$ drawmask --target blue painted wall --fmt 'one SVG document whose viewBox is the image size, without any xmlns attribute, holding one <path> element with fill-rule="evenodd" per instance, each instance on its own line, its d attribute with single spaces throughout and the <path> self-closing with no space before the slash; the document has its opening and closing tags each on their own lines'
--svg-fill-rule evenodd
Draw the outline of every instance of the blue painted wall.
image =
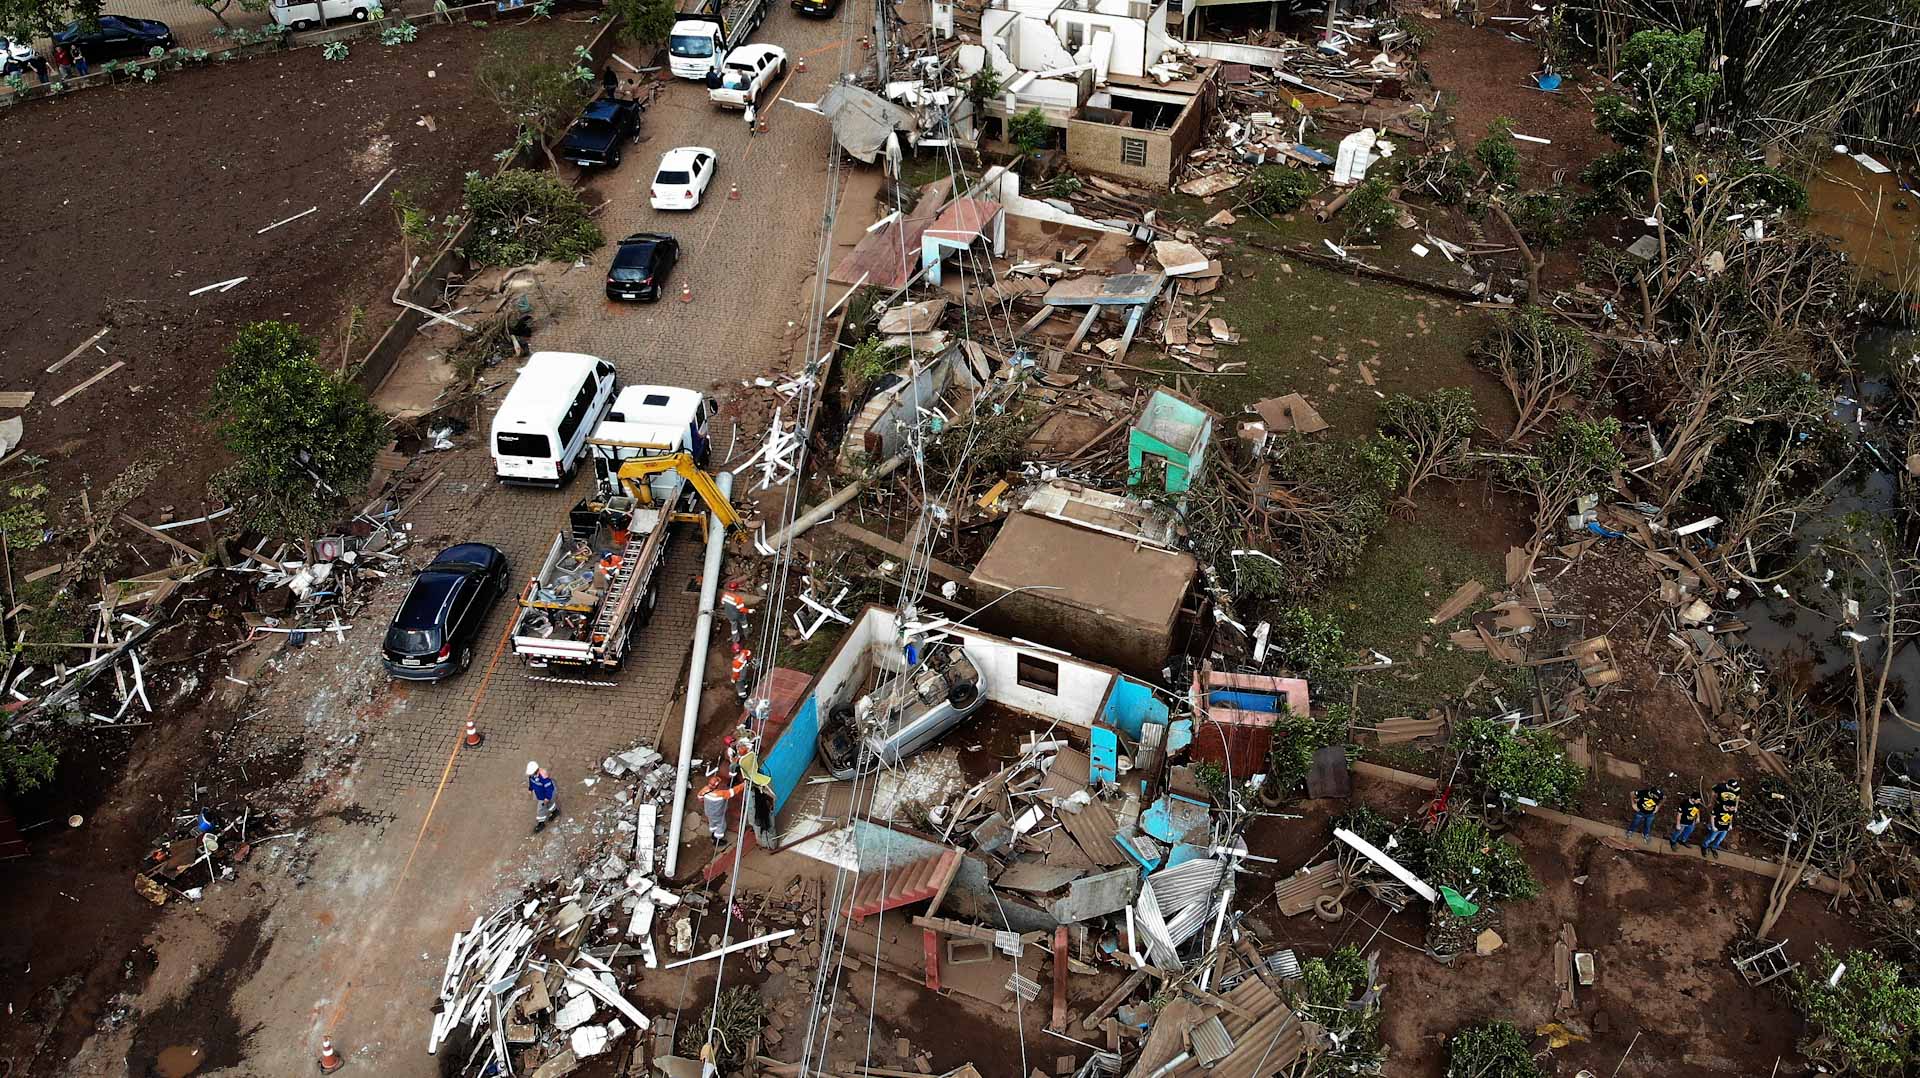
<svg viewBox="0 0 1920 1078">
<path fill-rule="evenodd" d="M 1136 741 L 1141 738 L 1144 725 L 1148 723 L 1163 724 L 1168 720 L 1169 708 L 1149 686 L 1121 675 L 1111 684 L 1101 715 L 1101 720 Z"/>
<path fill-rule="evenodd" d="M 819 729 L 818 700 L 810 695 L 803 703 L 763 761 L 762 769 L 773 781 L 776 817 L 794 791 L 802 782 L 814 759 Z"/>
</svg>

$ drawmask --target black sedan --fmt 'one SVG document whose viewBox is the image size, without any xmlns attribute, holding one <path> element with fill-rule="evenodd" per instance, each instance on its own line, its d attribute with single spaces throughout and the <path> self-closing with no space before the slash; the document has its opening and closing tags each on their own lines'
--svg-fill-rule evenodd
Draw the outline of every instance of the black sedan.
<svg viewBox="0 0 1920 1078">
<path fill-rule="evenodd" d="M 603 97 L 588 104 L 580 117 L 574 122 L 560 146 L 558 156 L 582 167 L 617 166 L 622 162 L 622 145 L 638 131 L 641 107 L 637 102 Z"/>
<path fill-rule="evenodd" d="M 636 233 L 621 240 L 606 280 L 605 293 L 608 299 L 654 301 L 661 297 L 666 280 L 677 261 L 679 250 L 677 240 L 670 236 L 656 233 Z"/>
<path fill-rule="evenodd" d="M 118 59 L 148 57 L 152 48 L 171 49 L 175 43 L 174 35 L 166 23 L 153 20 L 121 15 L 102 14 L 90 23 L 86 20 L 75 21 L 52 35 L 54 46 L 78 47 L 90 62 Z"/>
<path fill-rule="evenodd" d="M 444 550 L 418 574 L 390 624 L 383 647 L 386 670 L 394 677 L 407 680 L 436 681 L 467 669 L 473 661 L 475 640 L 492 606 L 506 590 L 507 557 L 494 546 L 468 542 Z"/>
</svg>

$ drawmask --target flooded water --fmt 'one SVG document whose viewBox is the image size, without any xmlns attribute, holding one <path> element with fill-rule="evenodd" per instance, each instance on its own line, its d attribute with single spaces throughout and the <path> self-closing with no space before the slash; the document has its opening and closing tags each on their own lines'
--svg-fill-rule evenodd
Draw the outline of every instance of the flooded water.
<svg viewBox="0 0 1920 1078">
<path fill-rule="evenodd" d="M 157 1055 L 152 1072 L 160 1078 L 184 1078 L 195 1073 L 203 1063 L 204 1056 L 200 1048 L 192 1046 L 175 1045 L 161 1049 Z"/>
<path fill-rule="evenodd" d="M 1836 416 L 1859 432 L 1865 471 L 1842 488 L 1822 515 L 1802 523 L 1795 531 L 1794 547 L 1784 560 L 1806 559 L 1804 570 L 1782 583 L 1791 599 L 1769 592 L 1750 600 L 1739 612 L 1750 627 L 1744 639 L 1764 656 L 1775 672 L 1802 691 L 1811 691 L 1817 699 L 1834 699 L 1849 709 L 1852 696 L 1851 649 L 1838 616 L 1842 598 L 1839 588 L 1853 567 L 1845 562 L 1822 560 L 1818 548 L 1851 514 L 1862 513 L 1881 518 L 1898 512 L 1898 481 L 1884 449 L 1871 444 L 1881 433 L 1877 423 L 1885 382 L 1861 381 L 1854 394 L 1835 401 Z M 1920 362 L 1920 333 L 1884 330 L 1864 336 L 1856 356 L 1858 368 L 1865 371 L 1888 370 L 1892 364 Z M 1920 648 L 1897 649 L 1889 679 L 1890 698 L 1903 715 L 1911 712 L 1907 701 L 1920 701 Z M 1871 687 L 1882 657 L 1883 612 L 1867 602 L 1853 631 L 1871 638 L 1860 646 Z M 1882 753 L 1920 747 L 1920 732 L 1894 719 L 1882 723 L 1879 746 Z"/>
<path fill-rule="evenodd" d="M 1817 164 L 1808 183 L 1809 202 L 1808 225 L 1837 239 L 1850 258 L 1893 285 L 1920 276 L 1920 195 L 1902 186 L 1911 184 L 1912 169 L 1895 160 L 1884 161 L 1891 171 L 1877 174 L 1848 156 L 1835 154 Z"/>
</svg>

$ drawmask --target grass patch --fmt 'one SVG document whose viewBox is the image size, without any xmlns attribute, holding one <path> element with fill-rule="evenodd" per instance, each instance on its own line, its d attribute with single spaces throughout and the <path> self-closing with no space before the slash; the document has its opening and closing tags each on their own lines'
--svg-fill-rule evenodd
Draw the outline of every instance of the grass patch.
<svg viewBox="0 0 1920 1078">
<path fill-rule="evenodd" d="M 781 667 L 796 670 L 810 675 L 818 673 L 832 655 L 835 647 L 846 632 L 846 626 L 825 625 L 809 639 L 782 645 L 776 658 Z"/>
<path fill-rule="evenodd" d="M 1191 378 L 1205 403 L 1231 416 L 1261 399 L 1300 391 L 1344 439 L 1372 432 L 1381 398 L 1374 392 L 1418 394 L 1441 386 L 1471 386 L 1485 414 L 1500 414 L 1498 388 L 1471 365 L 1468 353 L 1487 325 L 1485 315 L 1455 303 L 1391 285 L 1345 276 L 1262 252 L 1239 249 L 1224 261 L 1232 279 L 1213 297 L 1213 315 L 1223 318 L 1245 343 L 1220 349 L 1221 361 L 1246 360 L 1245 376 Z M 1376 383 L 1369 387 L 1359 372 L 1364 362 Z"/>
<path fill-rule="evenodd" d="M 1466 624 L 1465 616 L 1440 626 L 1428 625 L 1428 615 L 1461 584 L 1476 577 L 1492 589 L 1503 583 L 1502 563 L 1465 545 L 1430 525 L 1395 519 L 1373 541 L 1355 572 L 1314 603 L 1312 608 L 1337 620 L 1348 644 L 1362 653 L 1373 648 L 1408 666 L 1359 676 L 1363 723 L 1396 714 L 1420 713 L 1444 698 L 1459 693 L 1493 666 L 1486 653 L 1459 650 L 1446 641 L 1447 633 Z"/>
</svg>

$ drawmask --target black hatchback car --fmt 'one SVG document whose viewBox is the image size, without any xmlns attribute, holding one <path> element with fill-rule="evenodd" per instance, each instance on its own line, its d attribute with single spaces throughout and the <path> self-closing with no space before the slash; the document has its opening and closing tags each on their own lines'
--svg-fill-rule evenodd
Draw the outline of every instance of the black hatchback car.
<svg viewBox="0 0 1920 1078">
<path fill-rule="evenodd" d="M 54 45 L 72 47 L 77 45 L 90 62 L 118 59 L 148 57 L 152 48 L 172 49 L 176 40 L 167 24 L 159 21 L 123 15 L 102 14 L 90 24 L 85 20 L 76 21 L 51 35 Z"/>
<path fill-rule="evenodd" d="M 653 301 L 661 298 L 665 281 L 677 261 L 679 246 L 673 237 L 656 233 L 636 233 L 621 240 L 615 257 L 607 275 L 605 293 L 608 299 L 632 301 Z"/>
<path fill-rule="evenodd" d="M 467 669 L 473 661 L 475 639 L 490 609 L 506 589 L 507 559 L 495 546 L 469 542 L 443 550 L 418 574 L 390 624 L 383 646 L 385 666 L 391 676 L 405 680 L 436 681 Z"/>
</svg>

